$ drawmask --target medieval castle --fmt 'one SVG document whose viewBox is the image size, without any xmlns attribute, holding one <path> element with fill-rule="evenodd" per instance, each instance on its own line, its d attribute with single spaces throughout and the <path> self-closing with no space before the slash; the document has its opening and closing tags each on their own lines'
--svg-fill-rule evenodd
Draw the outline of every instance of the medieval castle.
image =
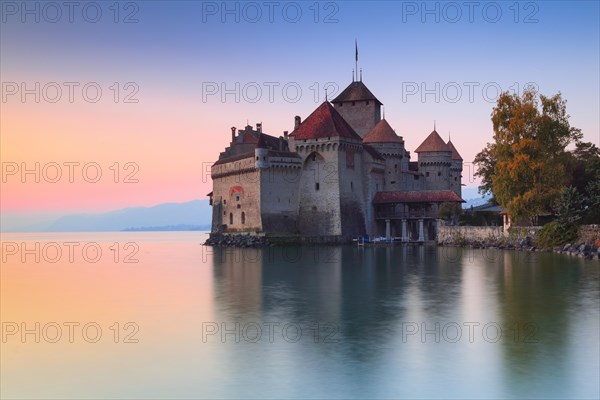
<svg viewBox="0 0 600 400">
<path fill-rule="evenodd" d="M 399 240 L 421 242 L 436 239 L 439 207 L 444 203 L 462 203 L 461 188 L 462 158 L 451 141 L 445 142 L 434 129 L 415 150 L 418 160 L 412 161 L 404 141 L 381 115 L 381 103 L 360 79 L 353 82 L 331 102 L 325 101 L 304 120 L 296 115 L 293 132 L 277 137 L 263 133 L 261 124 L 240 130 L 231 127 L 231 142 L 211 168 L 213 191 L 208 195 L 213 209 L 212 233 L 251 232 L 269 234 L 295 235 L 341 241 L 360 236 L 395 238 Z"/>
</svg>

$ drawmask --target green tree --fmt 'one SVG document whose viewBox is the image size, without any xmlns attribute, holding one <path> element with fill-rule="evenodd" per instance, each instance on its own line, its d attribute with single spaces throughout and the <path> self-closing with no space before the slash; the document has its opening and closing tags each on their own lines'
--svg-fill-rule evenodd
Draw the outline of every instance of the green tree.
<svg viewBox="0 0 600 400">
<path fill-rule="evenodd" d="M 440 205 L 438 214 L 440 218 L 445 219 L 450 221 L 454 217 L 458 217 L 462 213 L 462 209 L 460 203 L 450 202 L 445 202 Z"/>
<path fill-rule="evenodd" d="M 477 171 L 473 174 L 481 179 L 481 184 L 478 188 L 479 193 L 483 195 L 492 194 L 492 178 L 495 166 L 497 161 L 493 152 L 493 146 L 491 143 L 487 143 L 485 148 L 475 156 L 474 164 L 478 166 Z"/>
<path fill-rule="evenodd" d="M 534 223 L 538 215 L 552 211 L 568 180 L 565 166 L 569 157 L 566 148 L 571 143 L 580 141 L 582 136 L 580 130 L 570 126 L 566 109 L 566 102 L 559 93 L 551 97 L 540 95 L 533 89 L 529 88 L 520 96 L 506 92 L 501 94 L 491 116 L 494 132 L 494 142 L 487 145 L 475 158 L 475 163 L 481 171 L 477 173 L 482 179 L 483 190 L 491 190 L 495 199 L 509 214 L 513 220 L 527 219 Z"/>
<path fill-rule="evenodd" d="M 555 206 L 555 211 L 557 219 L 544 226 L 540 232 L 537 239 L 537 243 L 544 247 L 550 247 L 575 241 L 578 233 L 578 227 L 586 211 L 586 199 L 575 187 L 571 186 L 564 189 Z"/>
<path fill-rule="evenodd" d="M 600 177 L 600 150 L 595 144 L 588 142 L 577 142 L 575 148 L 575 149 L 570 152 L 570 159 L 568 163 L 568 167 L 570 175 L 570 185 L 576 187 L 578 191 L 586 196 L 589 196 L 588 189 L 588 185 Z"/>
<path fill-rule="evenodd" d="M 586 209 L 585 218 L 584 222 L 591 224 L 600 224 L 600 175 L 596 175 L 595 179 L 589 182 L 586 188 L 587 195 L 586 202 Z"/>
<path fill-rule="evenodd" d="M 557 217 L 557 221 L 562 225 L 577 225 L 584 215 L 585 209 L 585 204 L 586 200 L 582 194 L 573 186 L 568 186 L 563 192 L 556 206 L 555 212 Z"/>
</svg>

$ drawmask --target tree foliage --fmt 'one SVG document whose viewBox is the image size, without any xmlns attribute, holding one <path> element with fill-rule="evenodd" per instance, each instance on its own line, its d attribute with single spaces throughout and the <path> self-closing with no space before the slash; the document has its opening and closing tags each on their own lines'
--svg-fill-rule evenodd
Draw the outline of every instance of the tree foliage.
<svg viewBox="0 0 600 400">
<path fill-rule="evenodd" d="M 477 171 L 473 174 L 481 179 L 481 184 L 478 189 L 479 193 L 483 195 L 492 194 L 492 177 L 496 163 L 496 159 L 493 150 L 493 146 L 491 143 L 487 143 L 485 148 L 475 156 L 474 164 L 478 166 Z"/>
<path fill-rule="evenodd" d="M 460 203 L 450 202 L 445 202 L 440 205 L 438 214 L 440 218 L 452 221 L 453 217 L 458 217 L 462 213 L 462 209 Z"/>
<path fill-rule="evenodd" d="M 579 142 L 582 136 L 581 131 L 570 126 L 566 109 L 566 102 L 559 93 L 551 97 L 539 95 L 533 88 L 529 88 L 520 96 L 506 92 L 500 96 L 491 116 L 494 132 L 494 142 L 487 145 L 475 158 L 475 163 L 478 167 L 477 175 L 482 178 L 481 191 L 493 193 L 495 199 L 508 213 L 514 220 L 527 219 L 533 222 L 541 214 L 553 212 L 554 205 L 561 195 L 567 181 L 567 167 L 569 155 L 565 147 L 574 142 Z"/>
<path fill-rule="evenodd" d="M 559 223 L 564 226 L 569 225 L 577 225 L 579 221 L 583 218 L 586 209 L 585 204 L 586 200 L 582 194 L 573 186 L 569 186 L 564 190 L 555 207 L 555 212 Z"/>
<path fill-rule="evenodd" d="M 587 195 L 586 200 L 586 211 L 584 217 L 584 222 L 590 224 L 600 224 L 600 172 L 594 178 L 594 180 L 591 180 L 586 187 L 586 191 Z M 598 158 L 600 159 L 600 155 Z"/>
</svg>

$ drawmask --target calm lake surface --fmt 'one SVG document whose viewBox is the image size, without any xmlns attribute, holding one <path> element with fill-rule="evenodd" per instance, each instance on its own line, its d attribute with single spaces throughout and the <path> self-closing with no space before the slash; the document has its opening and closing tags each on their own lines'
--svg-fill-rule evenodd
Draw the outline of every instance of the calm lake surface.
<svg viewBox="0 0 600 400">
<path fill-rule="evenodd" d="M 199 232 L 148 232 L 140 233 L 76 233 L 2 234 L 1 300 L 2 348 L 0 354 L 1 398 L 17 398 L 462 398 L 600 398 L 600 263 L 561 255 L 428 247 L 360 248 L 351 246 L 220 250 L 202 246 L 207 234 Z"/>
</svg>

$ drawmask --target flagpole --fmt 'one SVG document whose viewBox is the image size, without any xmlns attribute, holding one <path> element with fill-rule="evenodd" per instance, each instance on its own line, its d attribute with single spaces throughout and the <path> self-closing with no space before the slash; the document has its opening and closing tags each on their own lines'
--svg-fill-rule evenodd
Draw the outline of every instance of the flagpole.
<svg viewBox="0 0 600 400">
<path fill-rule="evenodd" d="M 358 74 L 358 52 L 357 41 L 355 38 L 355 69 L 357 76 Z"/>
</svg>

